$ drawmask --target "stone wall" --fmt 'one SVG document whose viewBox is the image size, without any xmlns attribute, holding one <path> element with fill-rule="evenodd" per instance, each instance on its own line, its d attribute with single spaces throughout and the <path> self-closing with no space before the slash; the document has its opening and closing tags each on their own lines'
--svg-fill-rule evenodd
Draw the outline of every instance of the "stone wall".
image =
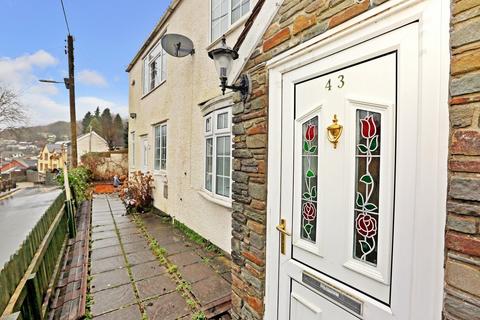
<svg viewBox="0 0 480 320">
<path fill-rule="evenodd" d="M 480 146 L 480 2 L 476 0 L 452 1 L 451 34 L 451 40 L 450 123 L 449 190 L 447 204 L 447 226 L 445 243 L 446 247 L 444 319 L 479 319 L 480 309 Z"/>
<path fill-rule="evenodd" d="M 386 0 L 359 1 L 349 0 L 284 0 L 272 22 L 247 63 L 244 71 L 252 77 L 252 96 L 246 103 L 239 102 L 233 106 L 233 124 L 234 144 L 233 183 L 232 258 L 233 262 L 232 271 L 232 316 L 236 319 L 262 319 L 264 312 L 265 268 L 266 263 L 265 258 L 266 203 L 267 191 L 266 184 L 267 144 L 268 82 L 265 65 L 266 61 L 282 52 L 314 37 L 352 18 Z"/>
</svg>

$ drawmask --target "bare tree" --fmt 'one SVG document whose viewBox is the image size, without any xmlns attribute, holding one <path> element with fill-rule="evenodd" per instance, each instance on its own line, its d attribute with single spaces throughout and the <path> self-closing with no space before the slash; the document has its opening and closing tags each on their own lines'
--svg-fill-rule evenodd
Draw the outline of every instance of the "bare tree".
<svg viewBox="0 0 480 320">
<path fill-rule="evenodd" d="M 0 86 L 0 127 L 11 127 L 26 123 L 28 118 L 23 106 L 20 102 L 17 94 L 13 91 L 4 87 Z"/>
</svg>

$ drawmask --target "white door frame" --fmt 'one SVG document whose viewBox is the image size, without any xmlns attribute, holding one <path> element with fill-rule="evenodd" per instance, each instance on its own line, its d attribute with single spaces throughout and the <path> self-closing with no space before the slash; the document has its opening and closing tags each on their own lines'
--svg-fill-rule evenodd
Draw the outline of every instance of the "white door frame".
<svg viewBox="0 0 480 320">
<path fill-rule="evenodd" d="M 282 76 L 287 72 L 412 22 L 419 21 L 419 67 L 418 124 L 416 189 L 414 231 L 414 239 L 419 239 L 412 249 L 412 257 L 413 264 L 410 270 L 404 270 L 405 274 L 411 275 L 408 280 L 410 284 L 410 319 L 440 319 L 442 308 L 444 275 L 443 270 L 444 248 L 444 234 L 446 211 L 448 142 L 448 91 L 450 58 L 449 47 L 449 33 L 450 3 L 445 0 L 391 0 L 354 18 L 347 22 L 279 55 L 267 63 L 269 75 L 269 127 L 268 170 L 266 273 L 265 319 L 277 319 L 279 263 L 279 234 L 275 227 L 279 222 L 281 185 L 280 181 L 282 145 L 281 141 L 282 99 Z M 278 105 L 281 110 L 272 110 Z"/>
<path fill-rule="evenodd" d="M 141 136 L 140 135 L 141 147 L 141 170 L 144 174 L 145 173 L 148 171 L 149 157 L 149 142 L 148 135 L 146 134 Z M 145 152 L 145 147 L 146 147 L 146 151 Z"/>
</svg>

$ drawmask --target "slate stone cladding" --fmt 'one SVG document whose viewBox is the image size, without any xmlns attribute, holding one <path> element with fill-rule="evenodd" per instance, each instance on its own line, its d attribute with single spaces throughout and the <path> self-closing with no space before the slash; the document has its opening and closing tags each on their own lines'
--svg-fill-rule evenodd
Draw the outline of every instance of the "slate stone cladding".
<svg viewBox="0 0 480 320">
<path fill-rule="evenodd" d="M 275 106 L 268 107 L 268 82 L 265 63 L 273 57 L 334 27 L 386 1 L 384 0 L 359 1 L 349 0 L 284 0 L 275 17 L 249 59 L 243 71 L 252 77 L 252 95 L 245 103 L 238 100 L 232 109 L 233 121 L 233 177 L 232 250 L 232 306 L 232 315 L 234 319 L 262 319 L 264 314 L 265 272 L 266 207 L 267 189 L 266 182 L 268 112 L 273 112 Z M 267 223 L 276 223 L 274 220 Z"/>
<path fill-rule="evenodd" d="M 384 2 L 380 0 L 358 2 L 351 0 L 285 0 L 245 66 L 244 72 L 251 74 L 253 86 L 252 95 L 246 103 L 238 102 L 233 109 L 234 159 L 232 255 L 233 261 L 232 275 L 233 285 L 232 302 L 233 306 L 232 315 L 235 319 L 262 319 L 264 313 L 265 259 L 266 194 L 268 106 L 268 82 L 265 63 L 273 57 L 342 23 Z M 447 204 L 447 217 L 445 239 L 445 291 L 443 318 L 449 320 L 480 319 L 480 19 L 480 0 L 460 0 L 452 1 L 451 34 L 450 127 L 449 186 Z"/>
<path fill-rule="evenodd" d="M 480 1 L 476 0 L 451 1 L 451 13 L 450 44 L 451 48 L 450 111 L 449 186 L 447 204 L 445 275 L 444 318 L 450 320 L 465 319 L 480 319 L 480 162 Z"/>
</svg>

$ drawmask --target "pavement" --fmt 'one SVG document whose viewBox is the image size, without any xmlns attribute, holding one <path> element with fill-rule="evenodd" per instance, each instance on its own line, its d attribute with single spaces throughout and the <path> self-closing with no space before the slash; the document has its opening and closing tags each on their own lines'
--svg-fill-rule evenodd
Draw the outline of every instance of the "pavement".
<svg viewBox="0 0 480 320">
<path fill-rule="evenodd" d="M 173 226 L 169 220 L 153 214 L 127 215 L 123 204 L 116 194 L 94 195 L 92 206 L 92 221 L 90 267 L 90 296 L 86 298 L 93 301 L 90 307 L 91 316 L 97 320 L 118 319 L 160 319 L 164 320 L 177 319 L 230 319 L 228 312 L 231 306 L 230 298 L 231 290 L 230 259 L 214 250 L 209 250 L 181 231 Z"/>
</svg>

